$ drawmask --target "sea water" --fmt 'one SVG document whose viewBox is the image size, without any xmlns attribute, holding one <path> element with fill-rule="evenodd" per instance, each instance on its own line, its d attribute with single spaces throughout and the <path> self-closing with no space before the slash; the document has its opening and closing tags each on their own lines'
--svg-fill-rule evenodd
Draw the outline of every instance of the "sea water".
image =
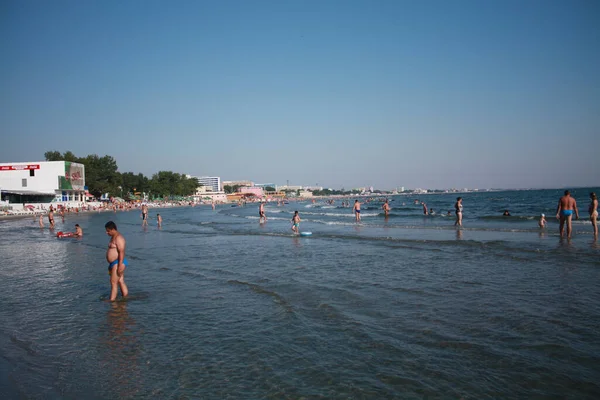
<svg viewBox="0 0 600 400">
<path fill-rule="evenodd" d="M 241 207 L 222 205 L 150 210 L 150 226 L 142 227 L 139 211 L 69 215 L 52 232 L 29 219 L 0 221 L 0 393 L 3 398 L 182 398 L 238 399 L 529 398 L 600 398 L 600 246 L 587 219 L 588 189 L 573 190 L 582 218 L 575 222 L 572 240 L 560 239 L 555 214 L 560 190 L 463 193 L 464 228 L 454 227 L 453 205 L 457 194 L 390 196 L 391 215 L 385 219 L 379 202 L 362 203 L 362 223 L 355 223 L 351 209 L 319 200 L 266 205 L 267 222 L 260 225 L 256 203 Z M 114 220 L 127 241 L 129 300 L 108 303 L 109 285 L 105 252 L 109 240 L 103 224 Z M 83 239 L 56 239 L 56 231 L 72 231 L 77 222 L 85 231 Z M 300 230 L 314 232 L 310 237 L 296 237 L 290 229 L 294 210 L 301 216 Z M 549 226 L 542 231 L 537 225 L 540 214 L 545 212 Z M 420 201 L 438 214 L 424 217 Z M 156 227 L 156 212 L 164 218 L 163 228 Z M 507 208 L 512 217 L 501 216 Z"/>
</svg>

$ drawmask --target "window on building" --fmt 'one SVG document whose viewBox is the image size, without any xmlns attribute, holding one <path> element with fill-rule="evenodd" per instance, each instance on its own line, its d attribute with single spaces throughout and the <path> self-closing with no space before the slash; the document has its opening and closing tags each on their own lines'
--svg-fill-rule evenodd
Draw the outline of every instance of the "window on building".
<svg viewBox="0 0 600 400">
<path fill-rule="evenodd" d="M 35 170 L 31 169 L 30 168 L 29 173 L 30 177 L 34 177 L 35 175 Z"/>
<path fill-rule="evenodd" d="M 22 179 L 22 187 L 27 187 L 27 179 Z"/>
</svg>

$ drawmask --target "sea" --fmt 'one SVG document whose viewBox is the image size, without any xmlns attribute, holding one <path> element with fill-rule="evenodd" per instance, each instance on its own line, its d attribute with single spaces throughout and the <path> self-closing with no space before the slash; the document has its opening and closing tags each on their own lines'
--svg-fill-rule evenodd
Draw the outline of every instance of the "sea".
<svg viewBox="0 0 600 400">
<path fill-rule="evenodd" d="M 140 211 L 70 214 L 52 231 L 32 219 L 0 220 L 0 397 L 4 399 L 440 399 L 599 399 L 600 391 L 600 242 L 594 238 L 587 210 L 590 191 L 600 192 L 600 188 L 572 189 L 580 211 L 571 239 L 559 238 L 556 205 L 564 189 L 475 192 L 460 194 L 415 194 L 390 196 L 391 215 L 385 219 L 379 198 L 361 205 L 362 222 L 355 222 L 351 207 L 356 198 L 348 197 L 350 209 L 337 198 L 332 205 L 321 199 L 266 205 L 267 223 L 259 223 L 258 204 L 150 209 L 150 226 L 142 227 Z M 125 277 L 130 293 L 129 299 L 108 303 L 110 289 L 105 254 L 109 239 L 103 227 L 111 219 L 127 240 Z M 458 195 L 463 196 L 464 216 L 462 229 L 454 226 L 453 205 Z M 290 221 L 296 209 L 301 217 L 300 231 L 313 233 L 305 238 L 292 234 Z M 86 234 L 80 239 L 55 237 L 57 231 L 73 231 L 77 222 Z M 547 229 L 538 228 L 540 214 L 547 215 Z M 437 214 L 423 216 L 422 201 Z M 157 227 L 156 214 L 163 216 L 163 227 Z"/>
</svg>

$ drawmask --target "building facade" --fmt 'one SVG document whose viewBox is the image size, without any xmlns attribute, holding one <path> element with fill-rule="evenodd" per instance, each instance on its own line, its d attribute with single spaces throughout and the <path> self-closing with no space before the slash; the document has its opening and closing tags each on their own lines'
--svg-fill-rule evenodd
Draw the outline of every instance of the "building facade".
<svg viewBox="0 0 600 400">
<path fill-rule="evenodd" d="M 7 163 L 0 163 L 0 199 L 12 203 L 39 203 L 62 202 L 85 202 L 85 168 L 83 164 L 65 161 L 44 161 L 42 162 Z"/>
<path fill-rule="evenodd" d="M 197 177 L 199 183 L 204 186 L 212 188 L 212 192 L 221 192 L 222 190 L 221 180 L 220 177 Z"/>
<path fill-rule="evenodd" d="M 261 198 L 264 196 L 264 192 L 262 187 L 259 187 L 256 186 L 252 187 L 240 187 L 238 190 L 239 193 L 246 194 L 251 194 L 257 197 Z"/>
</svg>

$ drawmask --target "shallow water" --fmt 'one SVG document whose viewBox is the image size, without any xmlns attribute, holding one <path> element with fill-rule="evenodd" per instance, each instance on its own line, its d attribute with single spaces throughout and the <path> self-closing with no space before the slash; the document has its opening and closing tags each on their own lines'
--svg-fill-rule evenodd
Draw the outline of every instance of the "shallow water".
<svg viewBox="0 0 600 400">
<path fill-rule="evenodd" d="M 104 213 L 70 216 L 57 230 L 71 230 L 74 222 L 84 226 L 84 239 L 59 239 L 30 220 L 0 221 L 1 290 L 0 365 L 2 394 L 9 398 L 328 398 L 598 398 L 600 394 L 600 293 L 600 246 L 591 234 L 591 225 L 577 222 L 573 240 L 560 240 L 553 214 L 560 191 L 536 191 L 464 194 L 465 226 L 461 231 L 453 227 L 454 217 L 423 217 L 413 197 L 395 196 L 391 204 L 396 217 L 382 218 L 379 204 L 364 205 L 362 225 L 355 224 L 350 210 L 306 202 L 267 206 L 268 223 L 260 225 L 256 206 L 238 207 L 160 209 L 165 226 L 142 228 L 138 212 Z M 108 240 L 102 225 L 112 218 L 127 240 L 129 300 L 108 304 L 109 285 L 104 254 Z M 451 209 L 455 195 L 419 196 L 430 206 Z M 289 221 L 295 209 L 300 211 L 302 231 L 313 231 L 312 237 L 293 237 Z M 544 232 L 537 228 L 537 213 L 545 211 L 550 225 Z M 577 195 L 582 218 L 587 216 L 586 190 Z M 496 218 L 507 207 L 517 219 Z"/>
</svg>

